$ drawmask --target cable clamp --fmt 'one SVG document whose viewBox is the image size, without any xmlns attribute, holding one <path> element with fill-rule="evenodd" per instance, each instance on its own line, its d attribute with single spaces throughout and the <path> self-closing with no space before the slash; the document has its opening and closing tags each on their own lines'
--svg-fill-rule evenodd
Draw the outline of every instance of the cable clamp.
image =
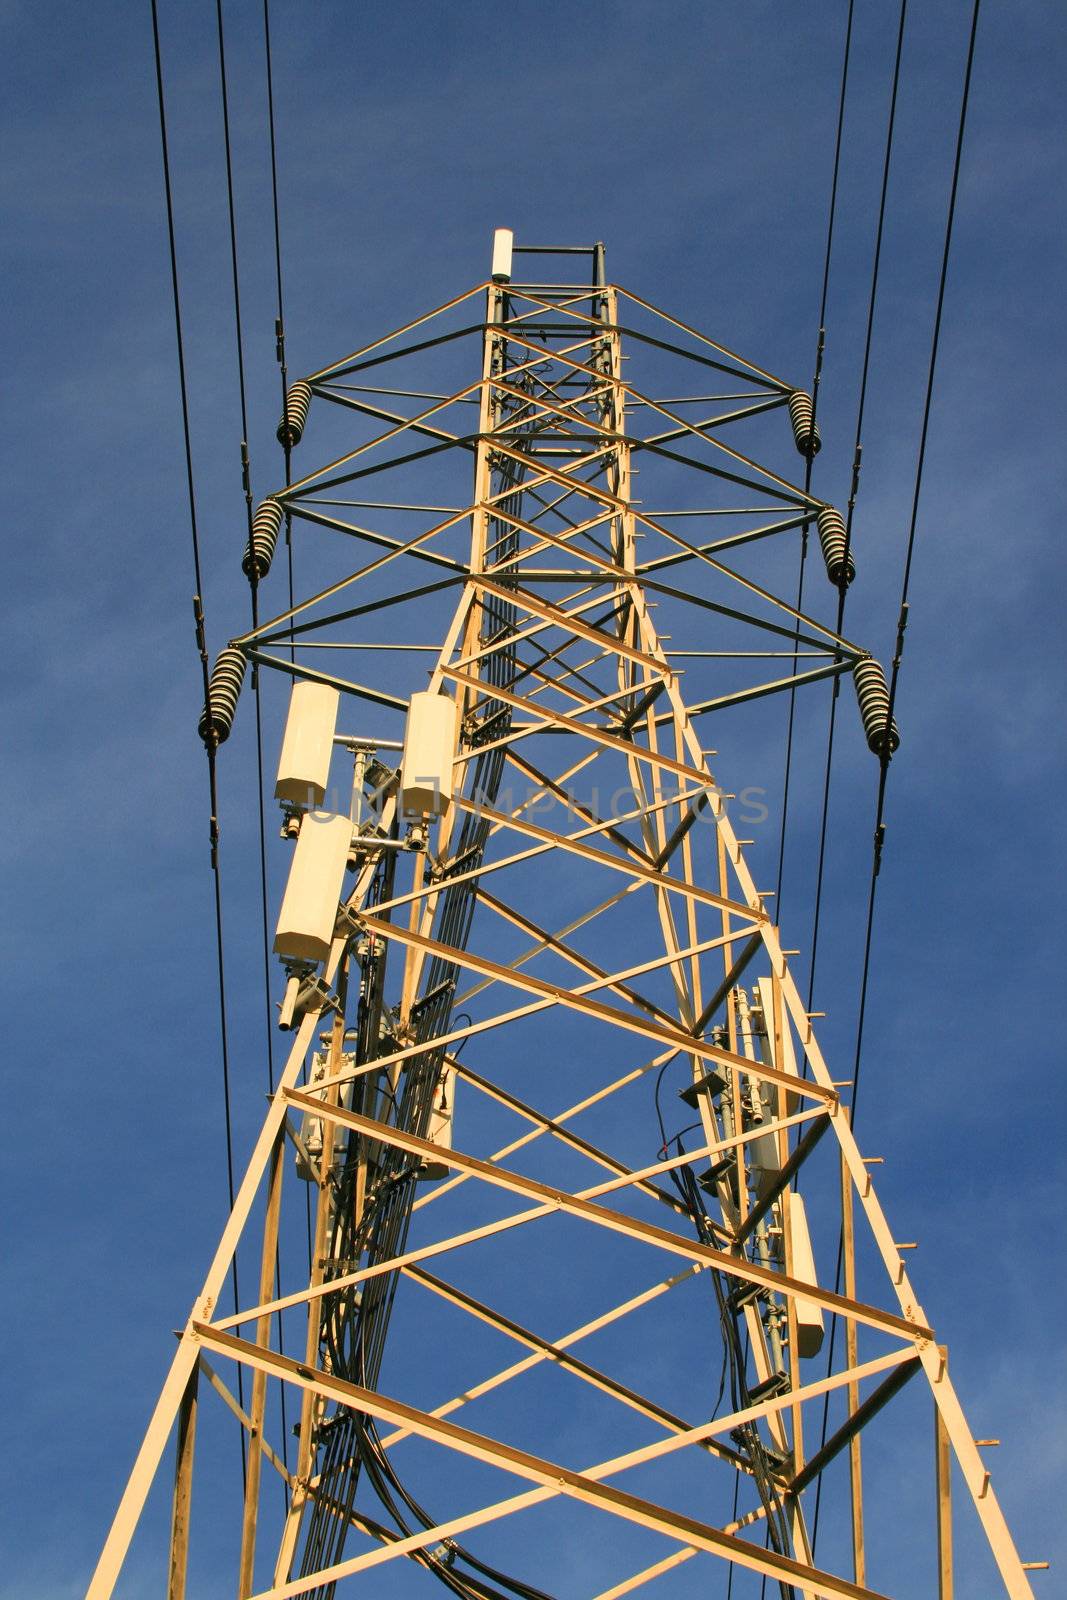
<svg viewBox="0 0 1067 1600">
<path fill-rule="evenodd" d="M 335 938 L 343 935 L 348 943 L 358 938 L 365 932 L 365 925 L 363 919 L 355 909 L 345 903 L 339 907 L 335 922 L 334 933 Z"/>
<path fill-rule="evenodd" d="M 202 661 L 206 663 L 208 659 L 205 630 L 204 616 L 200 594 L 193 594 L 193 606 L 197 645 Z"/>
<path fill-rule="evenodd" d="M 281 1005 L 278 1026 L 283 1031 L 290 1031 L 297 1027 L 302 1017 L 309 1011 L 322 1012 L 332 1010 L 343 1015 L 340 1001 L 321 976 L 316 975 L 309 962 L 292 961 L 284 963 L 287 979 L 286 995 Z"/>
<path fill-rule="evenodd" d="M 882 854 L 885 836 L 886 828 L 884 823 L 880 823 L 875 833 L 874 840 L 874 852 L 873 869 L 875 877 L 879 874 L 882 860 Z"/>
</svg>

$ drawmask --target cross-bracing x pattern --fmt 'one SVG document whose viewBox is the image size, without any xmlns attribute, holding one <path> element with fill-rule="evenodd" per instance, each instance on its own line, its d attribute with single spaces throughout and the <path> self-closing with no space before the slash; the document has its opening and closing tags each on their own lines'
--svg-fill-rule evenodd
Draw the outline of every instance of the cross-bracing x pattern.
<svg viewBox="0 0 1067 1600">
<path fill-rule="evenodd" d="M 698 732 L 708 714 L 849 671 L 864 653 L 735 564 L 805 530 L 821 504 L 732 444 L 740 426 L 769 427 L 793 388 L 622 289 L 484 284 L 307 380 L 365 438 L 275 495 L 297 537 L 298 569 L 325 573 L 314 593 L 234 642 L 254 662 L 343 690 L 356 769 L 354 870 L 320 986 L 297 1015 L 293 1047 L 217 1256 L 193 1312 L 91 1593 L 108 1594 L 174 1416 L 188 1442 L 199 1370 L 240 1417 L 252 1443 L 241 1518 L 239 1594 L 319 1595 L 407 1560 L 461 1594 L 522 1593 L 542 1584 L 609 1600 L 713 1560 L 734 1565 L 737 1595 L 768 1578 L 785 1595 L 867 1596 L 860 1435 L 914 1373 L 923 1371 L 1009 1596 L 1031 1592 L 807 1015 Z M 426 685 L 458 704 L 452 802 L 428 838 L 406 828 L 389 770 L 411 692 Z M 221 1313 L 223 1275 L 256 1205 L 263 1259 L 256 1303 Z M 300 1267 L 282 1195 L 286 1140 L 296 1146 L 315 1200 L 310 1260 Z M 848 1467 L 824 1543 L 835 1559 L 815 1565 L 805 1489 L 834 1462 Z M 268 1382 L 300 1397 L 298 1459 L 287 1467 L 266 1423 Z M 179 1451 L 171 1572 L 185 1585 L 191 1445 Z M 372 548 L 364 564 L 338 578 L 313 529 Z M 269 1545 L 262 1462 L 285 1480 L 288 1507 Z M 652 612 L 661 605 L 710 648 L 672 651 Z M 253 1375 L 246 1411 L 207 1358 L 230 1357 Z M 624 377 L 624 341 L 648 360 L 666 399 Z M 455 1111 L 451 1143 L 430 1135 L 443 1085 Z M 811 1448 L 827 1394 L 844 1401 L 824 1447 Z M 817 1360 L 832 1317 L 844 1328 L 832 1372 Z M 465 380 L 458 357 L 476 341 L 482 376 Z M 365 663 L 352 678 L 328 665 L 339 649 Z M 833 1288 L 829 1263 L 841 1238 L 845 1292 Z M 650 506 L 635 493 L 639 469 L 661 500 Z M 524 1486 L 500 1498 L 500 1474 Z"/>
</svg>

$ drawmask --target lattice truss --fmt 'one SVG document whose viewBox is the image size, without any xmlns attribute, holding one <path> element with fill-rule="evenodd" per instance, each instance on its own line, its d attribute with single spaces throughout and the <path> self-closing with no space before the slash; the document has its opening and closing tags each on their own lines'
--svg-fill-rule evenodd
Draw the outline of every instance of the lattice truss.
<svg viewBox="0 0 1067 1600">
<path fill-rule="evenodd" d="M 948 1460 L 953 1459 L 1007 1595 L 1032 1593 L 988 1479 L 792 975 L 771 910 L 752 879 L 704 741 L 711 726 L 736 735 L 748 712 L 714 723 L 723 709 L 853 670 L 867 653 L 767 590 L 740 563 L 797 542 L 823 505 L 743 451 L 747 435 L 787 443 L 794 388 L 604 279 L 599 249 L 590 286 L 489 282 L 310 377 L 310 433 L 344 430 L 337 458 L 272 495 L 312 594 L 232 643 L 260 672 L 335 685 L 344 697 L 326 810 L 352 820 L 350 864 L 326 961 L 291 962 L 282 977 L 291 1048 L 221 1243 L 194 1306 L 89 1594 L 110 1595 L 169 1436 L 177 1434 L 168 1595 L 220 1592 L 221 1562 L 232 1560 L 239 1595 L 409 1594 L 439 1579 L 460 1595 L 723 1594 L 729 1562 L 736 1594 L 868 1596 L 867 1553 L 908 1531 L 933 1587 L 948 1558 Z M 249 1443 L 244 1495 L 197 1588 L 196 1531 L 218 1489 L 196 1499 L 198 1378 L 239 1415 Z M 451 800 L 440 819 L 403 817 L 395 770 L 411 693 L 429 687 L 457 703 Z M 224 1297 L 239 1239 L 246 1295 L 236 1315 Z M 299 1440 L 286 1461 L 276 1401 L 283 1385 Z M 825 1473 L 818 1567 L 811 1554 L 812 1496 Z M 939 1451 L 913 1405 L 920 1388 L 932 1395 Z M 259 615 L 277 607 L 278 572 L 268 580 L 260 574 Z M 864 1504 L 860 1445 L 881 1493 Z M 903 1430 L 881 1412 L 902 1390 Z M 284 831 L 315 825 L 290 804 Z M 636 380 L 643 361 L 666 399 Z"/>
</svg>

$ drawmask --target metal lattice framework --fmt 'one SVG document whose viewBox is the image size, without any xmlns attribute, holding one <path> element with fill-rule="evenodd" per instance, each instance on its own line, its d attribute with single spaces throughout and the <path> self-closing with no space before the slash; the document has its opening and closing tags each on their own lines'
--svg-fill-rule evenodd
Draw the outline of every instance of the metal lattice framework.
<svg viewBox="0 0 1067 1600">
<path fill-rule="evenodd" d="M 92 1600 L 111 1595 L 169 1436 L 177 1434 L 168 1596 L 186 1595 L 199 1378 L 206 1378 L 247 1430 L 249 1454 L 234 1562 L 239 1597 L 382 1593 L 383 1568 L 469 1596 L 540 1593 L 563 1561 L 571 1594 L 697 1593 L 734 1565 L 734 1593 L 865 1597 L 868 1589 L 861 1445 L 878 1450 L 883 1410 L 907 1384 L 932 1395 L 939 1447 L 907 1454 L 927 1505 L 940 1596 L 951 1594 L 950 1460 L 954 1460 L 1008 1596 L 1032 1594 L 934 1336 L 913 1289 L 765 902 L 751 876 L 701 734 L 722 709 L 853 670 L 868 654 L 727 563 L 758 541 L 797 539 L 823 506 L 734 445 L 758 415 L 787 409 L 797 390 L 606 280 L 599 246 L 585 285 L 491 281 L 308 378 L 314 431 L 322 399 L 338 403 L 357 440 L 335 460 L 270 497 L 303 540 L 300 571 L 324 579 L 311 596 L 232 643 L 249 663 L 339 687 L 350 725 L 336 740 L 353 826 L 352 866 L 326 962 L 288 967 L 284 1015 L 293 1043 L 215 1257 L 189 1319 L 91 1586 Z M 401 817 L 394 767 L 410 695 L 428 686 L 458 703 L 451 803 L 439 823 Z M 231 1260 L 241 1238 L 262 1263 L 257 1290 L 234 1315 L 221 1304 Z M 281 1385 L 297 1398 L 299 1458 L 286 1466 L 267 1400 Z M 811 1490 L 825 1472 L 827 1488 L 825 1571 L 811 1556 Z M 624 374 L 624 342 L 669 383 L 660 401 Z M 707 649 L 669 649 L 654 607 L 671 620 Z M 310 1258 L 296 1262 L 306 1183 L 314 1199 Z M 217 1369 L 236 1362 L 251 1380 L 245 1407 Z M 470 503 L 440 503 L 474 464 Z M 454 382 L 473 344 L 481 349 L 481 372 Z M 825 1280 L 840 1239 L 843 1293 Z M 285 1499 L 263 1494 L 263 1473 L 284 1479 Z M 638 465 L 661 499 L 635 498 Z M 356 570 L 336 568 L 355 546 L 371 554 Z M 839 1418 L 818 1445 L 825 1396 Z M 835 1317 L 840 1336 L 827 1372 L 827 1332 Z M 285 1173 L 292 1145 L 305 1180 Z"/>
</svg>

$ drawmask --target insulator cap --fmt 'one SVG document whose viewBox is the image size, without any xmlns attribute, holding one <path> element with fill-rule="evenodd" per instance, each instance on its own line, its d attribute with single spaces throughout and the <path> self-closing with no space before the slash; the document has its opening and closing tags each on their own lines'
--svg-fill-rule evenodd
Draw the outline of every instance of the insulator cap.
<svg viewBox="0 0 1067 1600">
<path fill-rule="evenodd" d="M 299 443 L 302 437 L 312 396 L 311 387 L 302 380 L 290 385 L 286 393 L 285 410 L 277 430 L 277 437 L 280 443 L 293 447 Z"/>
<path fill-rule="evenodd" d="M 826 506 L 818 511 L 816 521 L 821 548 L 829 580 L 838 588 L 850 585 L 855 576 L 855 565 L 845 523 L 840 513 L 834 507 Z"/>
<path fill-rule="evenodd" d="M 795 390 L 790 396 L 788 405 L 797 451 L 808 460 L 821 450 L 821 440 L 818 427 L 814 420 L 813 400 L 805 391 Z"/>
<path fill-rule="evenodd" d="M 207 747 L 217 746 L 224 742 L 230 734 L 246 667 L 246 658 L 243 651 L 230 646 L 220 652 L 210 676 L 208 690 L 208 703 L 204 708 L 198 722 L 198 734 Z"/>
<path fill-rule="evenodd" d="M 900 736 L 895 719 L 889 724 L 887 749 L 886 734 L 890 700 L 885 674 L 879 662 L 869 656 L 856 662 L 853 672 L 860 712 L 868 747 L 875 755 L 889 759 L 900 745 Z"/>
<path fill-rule="evenodd" d="M 284 510 L 278 501 L 268 498 L 257 507 L 253 517 L 251 533 L 242 558 L 242 570 L 249 579 L 263 580 L 269 571 L 275 551 Z"/>
</svg>

